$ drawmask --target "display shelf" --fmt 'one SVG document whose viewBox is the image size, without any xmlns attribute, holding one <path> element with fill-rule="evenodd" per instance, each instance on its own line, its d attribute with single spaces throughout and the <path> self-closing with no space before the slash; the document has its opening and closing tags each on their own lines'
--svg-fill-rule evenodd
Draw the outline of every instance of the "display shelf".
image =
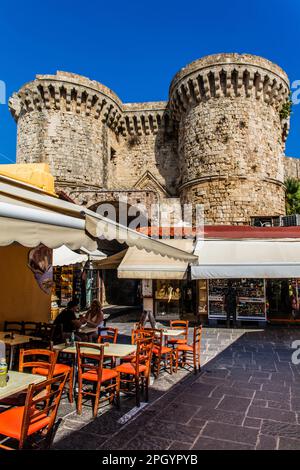
<svg viewBox="0 0 300 470">
<path fill-rule="evenodd" d="M 234 282 L 234 286 L 237 292 L 237 320 L 266 320 L 266 307 L 265 284 L 264 280 L 260 279 L 241 279 Z M 228 280 L 224 279 L 222 280 L 213 280 L 209 282 L 209 294 L 208 298 L 209 310 L 208 312 L 209 318 L 216 319 L 225 319 L 227 316 L 224 304 L 225 293 L 228 285 Z"/>
</svg>

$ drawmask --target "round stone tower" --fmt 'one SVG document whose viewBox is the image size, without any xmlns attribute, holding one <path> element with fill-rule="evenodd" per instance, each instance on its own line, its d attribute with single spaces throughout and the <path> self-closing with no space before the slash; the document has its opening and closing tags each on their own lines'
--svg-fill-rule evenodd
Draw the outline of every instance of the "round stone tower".
<svg viewBox="0 0 300 470">
<path fill-rule="evenodd" d="M 122 128 L 122 106 L 120 100 L 111 90 L 97 82 L 81 76 L 65 72 L 57 72 L 57 75 L 37 75 L 35 80 L 24 85 L 9 101 L 9 107 L 18 125 L 17 162 L 26 163 L 45 162 L 49 164 L 56 181 L 61 186 L 95 189 L 105 186 L 108 158 L 107 127 L 118 134 Z"/>
<path fill-rule="evenodd" d="M 256 56 L 245 54 L 219 54 L 205 57 L 190 64 L 178 72 L 170 85 L 170 106 L 173 117 L 179 124 L 178 146 L 180 162 L 181 181 L 179 190 L 182 203 L 204 204 L 205 223 L 218 224 L 248 224 L 251 216 L 280 215 L 285 213 L 285 197 L 283 165 L 284 142 L 286 138 L 288 123 L 282 107 L 289 101 L 289 83 L 287 75 L 281 68 L 267 60 Z"/>
</svg>

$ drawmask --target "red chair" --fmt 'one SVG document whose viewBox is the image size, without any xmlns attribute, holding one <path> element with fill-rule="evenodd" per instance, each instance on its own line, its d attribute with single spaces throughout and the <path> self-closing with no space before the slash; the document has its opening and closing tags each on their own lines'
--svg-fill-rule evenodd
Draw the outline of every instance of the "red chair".
<svg viewBox="0 0 300 470">
<path fill-rule="evenodd" d="M 174 338 L 168 338 L 167 340 L 167 344 L 173 346 L 177 345 L 178 344 L 186 344 L 188 339 L 188 331 L 189 321 L 187 320 L 171 320 L 170 323 L 170 328 L 180 330 L 184 330 L 184 333 L 178 337 Z"/>
<path fill-rule="evenodd" d="M 201 348 L 202 326 L 195 326 L 193 333 L 193 345 L 183 344 L 178 344 L 175 350 L 176 358 L 176 371 L 177 373 L 179 362 L 182 368 L 186 365 L 190 365 L 192 362 L 194 369 L 195 374 L 196 372 L 201 370 L 201 363 L 200 358 Z"/>
<path fill-rule="evenodd" d="M 57 363 L 57 358 L 58 354 L 57 352 L 45 349 L 30 349 L 26 350 L 22 349 L 20 351 L 19 367 L 19 371 L 22 372 L 24 368 L 32 368 L 32 373 L 41 375 L 47 378 L 55 377 L 64 373 L 68 373 L 68 381 L 69 391 L 68 395 L 70 403 L 73 403 L 73 367 L 66 364 Z M 39 356 L 41 360 L 41 357 L 48 358 L 48 361 L 38 360 Z M 28 361 L 24 358 L 33 358 L 34 360 Z"/>
<path fill-rule="evenodd" d="M 119 373 L 120 387 L 123 385 L 123 391 L 130 392 L 134 390 L 136 397 L 136 402 L 137 406 L 140 406 L 140 392 L 145 390 L 145 398 L 148 402 L 149 390 L 150 368 L 151 364 L 153 345 L 153 336 L 150 337 L 138 339 L 136 344 L 137 348 L 134 360 L 129 362 L 125 362 L 114 369 Z"/>
<path fill-rule="evenodd" d="M 45 447 L 49 448 L 52 441 L 53 429 L 63 389 L 67 379 L 67 373 L 62 375 L 46 380 L 39 384 L 31 384 L 28 388 L 26 397 L 25 406 L 20 406 L 11 408 L 4 412 L 0 413 L 0 434 L 12 439 L 18 440 L 18 448 L 21 449 L 28 443 L 29 438 L 35 434 L 40 433 L 45 441 Z M 0 444 L 0 449 L 13 450 L 13 448 L 5 444 Z"/>
<path fill-rule="evenodd" d="M 86 396 L 94 397 L 93 417 L 96 418 L 100 401 L 103 402 L 108 400 L 111 404 L 115 397 L 117 406 L 119 409 L 120 403 L 119 394 L 120 386 L 118 373 L 115 370 L 103 367 L 104 349 L 104 344 L 98 344 L 78 342 L 76 344 L 77 353 L 78 375 L 78 390 L 77 411 L 78 415 L 82 413 L 82 399 Z M 94 390 L 92 391 L 83 389 L 86 382 L 94 384 Z M 108 396 L 102 400 L 100 398 L 101 391 L 108 394 Z"/>
</svg>

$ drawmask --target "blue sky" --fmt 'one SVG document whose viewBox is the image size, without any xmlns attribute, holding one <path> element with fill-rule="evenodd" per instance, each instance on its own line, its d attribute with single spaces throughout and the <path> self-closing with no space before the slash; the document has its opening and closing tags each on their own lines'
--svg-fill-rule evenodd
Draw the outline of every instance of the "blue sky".
<svg viewBox="0 0 300 470">
<path fill-rule="evenodd" d="M 263 56 L 280 65 L 288 74 L 291 82 L 300 79 L 299 36 L 300 2 L 296 0 L 254 0 L 250 2 L 217 0 L 211 1 L 191 0 L 184 2 L 165 0 L 144 2 L 135 0 L 93 1 L 44 0 L 10 1 L 5 0 L 1 3 L 0 24 L 1 54 L 0 79 L 6 83 L 8 97 L 23 84 L 33 79 L 35 74 L 53 73 L 57 70 L 65 70 L 85 75 L 101 82 L 115 91 L 124 102 L 158 100 L 167 99 L 169 85 L 173 76 L 182 66 L 204 55 L 221 52 L 251 53 Z M 16 144 L 16 126 L 8 111 L 7 105 L 0 105 L 0 163 L 15 162 Z M 300 157 L 300 104 L 294 107 L 291 124 L 291 131 L 287 144 L 286 155 Z"/>
</svg>

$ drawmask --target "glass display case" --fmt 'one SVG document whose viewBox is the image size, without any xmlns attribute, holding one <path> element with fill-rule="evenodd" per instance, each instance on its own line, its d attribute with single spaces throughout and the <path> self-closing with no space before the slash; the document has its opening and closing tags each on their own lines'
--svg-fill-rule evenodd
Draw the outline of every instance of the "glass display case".
<svg viewBox="0 0 300 470">
<path fill-rule="evenodd" d="M 208 317 L 211 318 L 226 319 L 226 314 L 224 306 L 224 294 L 227 287 L 227 279 L 213 279 L 209 281 L 208 304 Z"/>
<path fill-rule="evenodd" d="M 265 281 L 262 279 L 239 279 L 232 284 L 235 286 L 237 293 L 237 320 L 266 320 L 266 296 Z M 224 298 L 228 283 L 228 279 L 214 279 L 209 281 L 209 290 L 208 301 L 209 309 L 208 314 L 209 318 L 226 319 L 226 313 L 224 305 Z"/>
<path fill-rule="evenodd" d="M 237 311 L 237 319 L 244 320 L 266 319 L 266 300 L 265 283 L 264 279 L 241 279 L 237 287 L 238 296 Z"/>
<path fill-rule="evenodd" d="M 180 281 L 174 280 L 170 281 L 162 280 L 157 280 L 155 284 L 155 291 L 154 295 L 155 303 L 155 316 L 157 320 L 161 319 L 165 319 L 167 320 L 180 318 L 181 304 L 182 297 L 181 286 Z"/>
</svg>

